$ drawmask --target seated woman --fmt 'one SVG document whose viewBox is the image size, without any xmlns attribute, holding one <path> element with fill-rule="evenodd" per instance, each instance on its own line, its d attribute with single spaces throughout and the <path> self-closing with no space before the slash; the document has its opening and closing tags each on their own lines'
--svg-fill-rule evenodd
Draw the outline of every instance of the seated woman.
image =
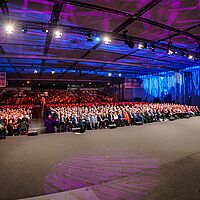
<svg viewBox="0 0 200 200">
<path fill-rule="evenodd" d="M 124 112 L 124 117 L 125 125 L 128 126 L 130 125 L 130 119 L 128 114 L 125 110 Z"/>
</svg>

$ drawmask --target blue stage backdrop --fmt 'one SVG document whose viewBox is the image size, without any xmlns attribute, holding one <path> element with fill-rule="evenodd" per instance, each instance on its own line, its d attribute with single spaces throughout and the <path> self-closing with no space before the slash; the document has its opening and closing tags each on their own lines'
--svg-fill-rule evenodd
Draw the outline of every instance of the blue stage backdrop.
<svg viewBox="0 0 200 200">
<path fill-rule="evenodd" d="M 191 96 L 193 91 L 194 95 L 199 96 L 200 96 L 200 71 L 193 71 L 192 74 L 192 85 L 194 89 L 191 91 Z"/>
<path fill-rule="evenodd" d="M 172 96 L 172 100 L 173 100 L 178 103 L 187 103 L 187 102 L 184 97 L 199 97 L 200 95 L 200 66 L 196 66 L 192 68 L 187 68 L 183 70 L 178 72 L 162 73 L 154 75 L 143 76 L 141 77 L 143 81 L 143 86 L 146 93 L 156 98 L 161 98 L 169 94 Z"/>
<path fill-rule="evenodd" d="M 177 91 L 177 89 L 181 90 L 181 89 L 183 82 L 183 74 L 179 73 L 171 73 L 169 74 L 165 74 L 154 76 L 147 76 L 143 78 L 143 84 L 145 91 L 149 94 L 154 97 L 159 98 L 168 94 L 176 93 Z M 180 88 L 177 88 L 177 83 L 179 87 Z"/>
</svg>

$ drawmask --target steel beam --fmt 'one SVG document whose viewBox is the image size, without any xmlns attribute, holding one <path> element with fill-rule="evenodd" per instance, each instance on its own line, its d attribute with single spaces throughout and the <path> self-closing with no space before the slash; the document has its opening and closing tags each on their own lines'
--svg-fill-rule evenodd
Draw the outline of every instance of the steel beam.
<svg viewBox="0 0 200 200">
<path fill-rule="evenodd" d="M 135 21 L 136 21 L 137 18 L 141 16 L 146 12 L 162 1 L 163 0 L 151 0 L 150 2 L 146 4 L 143 8 L 139 9 L 135 14 L 128 18 L 125 22 L 120 25 L 111 33 L 111 37 L 115 36 L 117 34 L 129 25 Z M 98 43 L 85 53 L 81 58 L 83 58 L 90 54 L 90 53 L 98 48 L 102 43 L 102 41 L 101 41 Z M 73 63 L 72 67 L 76 66 L 78 63 L 78 61 L 74 62 L 76 63 Z M 64 73 L 63 74 L 67 72 L 67 69 Z M 61 74 L 60 79 L 62 76 Z"/>
<path fill-rule="evenodd" d="M 10 66 L 15 70 L 17 75 L 18 75 L 19 79 L 21 77 L 15 66 L 14 66 L 9 57 L 7 58 L 6 58 Z M 1 54 L 0 55 L 6 55 L 6 53 L 3 47 L 0 45 L 0 52 Z"/>
<path fill-rule="evenodd" d="M 143 8 L 139 9 L 135 14 L 128 18 L 125 22 L 120 25 L 112 32 L 112 36 L 113 36 L 120 32 L 135 21 L 141 16 L 144 14 L 156 5 L 162 1 L 163 0 L 151 0 L 150 2 L 146 4 Z"/>
<path fill-rule="evenodd" d="M 125 62 L 107 61 L 98 60 L 86 59 L 83 58 L 79 59 L 75 58 L 61 57 L 56 57 L 44 56 L 34 55 L 34 56 L 22 54 L 23 55 L 15 54 L 0 54 L 0 58 L 10 58 L 27 59 L 36 59 L 54 60 L 67 61 L 78 62 L 91 62 L 98 63 L 111 64 L 128 67 L 149 67 L 149 64 L 142 65 L 142 64 L 124 63 Z M 172 64 L 177 64 L 177 62 L 169 61 L 164 61 L 161 59 L 156 59 L 143 56 L 139 56 L 133 55 L 133 57 L 144 58 L 150 60 L 155 60 Z M 183 66 L 184 67 L 189 65 L 190 64 L 185 65 L 184 63 L 179 64 L 179 66 Z M 194 64 L 191 64 L 191 66 L 194 66 Z M 169 69 L 167 66 L 166 69 Z"/>
<path fill-rule="evenodd" d="M 119 69 L 120 71 L 122 73 L 137 73 L 141 72 L 141 70 L 139 66 L 138 69 L 122 68 Z M 117 69 L 118 71 L 118 69 L 113 68 L 105 68 L 107 69 L 103 68 L 104 69 L 99 68 L 99 70 L 97 70 L 95 69 L 96 72 L 109 72 L 107 71 L 114 73 L 118 73 Z M 82 70 L 78 69 L 73 69 L 71 70 L 83 71 L 87 71 L 89 72 L 94 71 L 91 66 L 88 66 L 86 65 L 82 67 L 85 67 L 80 69 Z M 33 71 L 33 68 L 29 65 L 30 66 L 26 65 L 22 65 L 24 64 L 20 65 L 20 67 L 16 67 L 20 70 L 25 69 L 23 68 L 28 69 L 32 69 Z M 3 68 L 3 66 L 5 64 L 1 64 Z M 58 68 L 60 67 L 56 68 L 56 69 L 60 69 Z M 45 72 L 45 67 L 44 70 Z M 50 66 L 49 68 L 51 68 Z M 148 72 L 147 70 L 146 72 Z"/>
<path fill-rule="evenodd" d="M 83 7 L 87 8 L 104 12 L 109 13 L 115 14 L 121 16 L 132 18 L 133 18 L 133 20 L 137 17 L 135 16 L 137 13 L 133 14 L 132 14 L 128 12 L 118 10 L 98 5 L 86 3 L 84 2 L 68 0 L 60 0 L 63 2 L 67 4 L 73 5 L 76 6 Z M 138 14 L 136 21 L 137 20 L 142 21 L 151 25 L 166 29 L 166 30 L 170 30 L 180 34 L 182 34 L 197 40 L 199 40 L 199 37 L 197 37 L 193 34 L 187 33 L 186 31 L 182 31 L 178 29 L 171 27 L 161 23 L 141 17 L 138 17 L 140 15 L 145 11 L 145 7 L 139 12 L 138 10 Z M 153 4 L 150 6 L 154 7 L 155 5 Z M 150 5 L 146 5 L 147 8 Z M 49 0 L 52 1 L 56 1 L 54 0 Z M 155 4 L 157 3 L 155 0 Z M 152 2 L 148 3 L 151 4 L 151 3 Z M 148 8 L 151 9 L 151 7 Z"/>
<path fill-rule="evenodd" d="M 130 17 L 131 15 L 131 14 L 127 12 L 121 11 L 115 9 L 104 7 L 99 5 L 91 4 L 86 2 L 82 2 L 74 0 L 60 0 L 60 2 L 62 2 L 66 4 L 69 4 L 75 6 L 87 8 L 100 11 L 109 13 L 119 15 L 126 17 Z M 51 1 L 55 2 L 55 0 L 48 0 Z"/>
<path fill-rule="evenodd" d="M 53 9 L 52 11 L 51 18 L 48 24 L 49 24 L 49 27 L 55 27 L 59 20 L 59 17 L 62 10 L 63 5 L 64 4 L 57 1 L 55 2 L 54 3 Z M 43 53 L 44 57 L 45 56 L 48 54 L 52 39 L 53 35 L 53 28 L 50 28 L 47 34 L 46 39 L 45 45 Z M 43 69 L 44 63 L 45 65 L 45 60 L 43 59 L 41 63 L 40 79 L 42 77 Z"/>
<path fill-rule="evenodd" d="M 52 24 L 50 27 L 48 23 L 38 22 L 34 22 L 22 20 L 17 20 L 16 23 L 21 25 L 20 26 L 20 27 L 25 24 L 28 29 L 34 29 L 41 30 L 45 27 L 50 29 L 51 30 L 55 28 L 56 27 L 61 27 L 64 31 L 77 34 L 84 35 L 85 37 L 86 33 L 91 32 L 95 34 L 96 35 L 103 35 L 107 34 L 111 35 L 111 33 L 106 32 L 93 29 L 90 29 L 82 27 L 78 27 L 66 25 L 57 25 L 53 26 Z M 164 44 L 150 40 L 145 39 L 137 37 L 135 37 L 127 35 L 127 37 L 133 40 L 133 41 L 142 42 L 153 43 L 155 44 L 155 48 L 164 49 L 162 50 L 167 50 L 168 47 L 167 44 Z M 124 39 L 123 34 L 117 34 L 111 39 L 119 41 L 124 41 Z M 92 49 L 88 50 L 88 52 L 81 57 L 84 57 L 88 55 L 88 54 L 97 48 L 96 44 Z M 172 49 L 180 51 L 185 50 L 183 49 L 178 47 L 172 46 L 171 47 Z M 186 30 L 192 30 L 192 29 L 197 27 L 200 26 L 200 24 L 198 25 L 196 25 L 189 29 Z M 17 45 L 16 43 L 0 43 L 1 44 L 6 44 Z M 27 46 L 31 46 L 33 45 L 24 44 L 20 44 L 18 45 Z M 185 51 L 192 53 L 196 53 L 195 52 L 189 51 L 186 49 Z M 35 46 L 43 47 L 43 45 L 37 45 Z M 176 34 L 176 35 L 169 36 L 172 37 L 180 34 Z M 49 51 L 47 47 L 45 51 Z"/>
<path fill-rule="evenodd" d="M 179 33 L 175 33 L 177 34 L 172 34 L 168 36 L 165 38 L 158 40 L 157 43 L 162 42 L 160 41 L 165 41 L 166 40 L 177 36 L 181 34 Z M 200 27 L 200 24 L 196 24 L 196 25 L 190 27 L 183 30 L 185 32 L 190 31 L 199 27 Z"/>
<path fill-rule="evenodd" d="M 148 24 L 152 25 L 168 30 L 178 33 L 179 35 L 182 34 L 180 35 L 184 35 L 188 37 L 189 37 L 198 41 L 200 41 L 200 37 L 187 32 L 183 30 L 183 31 L 172 27 L 161 23 L 157 22 L 141 17 L 139 17 L 138 20 L 144 22 L 144 23 L 148 23 Z"/>
<path fill-rule="evenodd" d="M 85 81 L 89 82 L 93 82 L 97 83 L 97 82 L 102 83 L 106 83 L 108 82 L 107 78 L 106 80 L 98 80 L 98 81 L 93 79 L 89 80 L 91 79 L 84 80 L 83 78 L 83 80 L 79 79 L 77 82 L 87 82 Z M 51 79 L 51 80 L 51 81 L 62 82 L 75 82 L 77 81 L 73 79 L 61 79 L 59 80 L 55 79 Z M 49 81 L 50 79 L 36 78 L 31 78 L 31 81 Z M 18 78 L 10 77 L 8 75 L 7 80 L 12 81 L 16 81 L 20 80 Z M 30 78 L 20 78 L 21 81 L 25 81 L 30 80 Z M 114 81 L 119 80 L 119 78 L 115 77 L 114 76 Z M 121 78 L 120 80 L 122 81 Z"/>
<path fill-rule="evenodd" d="M 92 62 L 97 63 L 112 64 L 126 66 L 137 66 L 138 68 L 138 65 L 129 63 L 116 62 L 108 61 L 97 60 L 89 59 L 79 58 L 81 59 L 76 58 L 60 57 L 53 57 L 47 56 L 41 55 L 43 56 L 37 55 L 33 55 L 35 56 L 23 54 L 19 55 L 21 54 L 0 54 L 0 58 L 10 58 L 27 59 L 31 59 L 52 60 L 68 61 L 81 62 Z"/>
</svg>

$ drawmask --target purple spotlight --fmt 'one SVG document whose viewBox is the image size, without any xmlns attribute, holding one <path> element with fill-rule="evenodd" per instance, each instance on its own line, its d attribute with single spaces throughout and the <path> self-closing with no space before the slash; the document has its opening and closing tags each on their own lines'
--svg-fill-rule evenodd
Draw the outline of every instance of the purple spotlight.
<svg viewBox="0 0 200 200">
<path fill-rule="evenodd" d="M 158 177 L 160 173 L 159 166 L 159 160 L 151 158 L 147 155 L 130 153 L 114 152 L 110 152 L 98 154 L 99 153 L 87 154 L 73 155 L 54 166 L 49 172 L 45 178 L 44 183 L 44 190 L 45 194 L 49 194 L 73 190 L 73 194 L 84 200 L 92 199 L 87 196 L 92 193 L 99 199 L 108 199 L 117 200 L 121 199 L 132 200 L 141 200 L 145 196 L 159 184 Z M 87 189 L 91 192 L 84 193 Z"/>
</svg>

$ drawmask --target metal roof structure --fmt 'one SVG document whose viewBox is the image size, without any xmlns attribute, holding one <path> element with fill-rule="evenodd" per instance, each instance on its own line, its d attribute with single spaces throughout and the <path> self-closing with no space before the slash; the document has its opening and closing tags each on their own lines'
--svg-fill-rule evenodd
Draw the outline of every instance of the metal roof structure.
<svg viewBox="0 0 200 200">
<path fill-rule="evenodd" d="M 194 0 L 94 0 L 8 0 L 7 5 L 9 13 L 5 12 L 5 8 L 0 9 L 0 71 L 7 72 L 7 78 L 11 80 L 25 79 L 46 80 L 59 80 L 64 81 L 68 79 L 85 80 L 93 80 L 106 81 L 112 77 L 108 77 L 109 72 L 117 79 L 124 77 L 132 77 L 171 71 L 178 71 L 186 68 L 195 66 L 199 64 L 200 40 L 200 0 Z M 13 34 L 7 34 L 4 27 L 9 24 L 13 24 L 14 28 Z M 106 35 L 111 38 L 111 44 L 105 44 L 103 39 Z M 61 38 L 55 38 L 55 30 L 59 30 L 63 33 Z M 143 44 L 146 48 L 139 49 L 138 44 Z M 167 54 L 168 49 L 173 50 L 173 54 Z M 86 40 L 86 36 L 92 38 L 92 41 Z M 190 54 L 192 59 L 187 59 Z"/>
</svg>

